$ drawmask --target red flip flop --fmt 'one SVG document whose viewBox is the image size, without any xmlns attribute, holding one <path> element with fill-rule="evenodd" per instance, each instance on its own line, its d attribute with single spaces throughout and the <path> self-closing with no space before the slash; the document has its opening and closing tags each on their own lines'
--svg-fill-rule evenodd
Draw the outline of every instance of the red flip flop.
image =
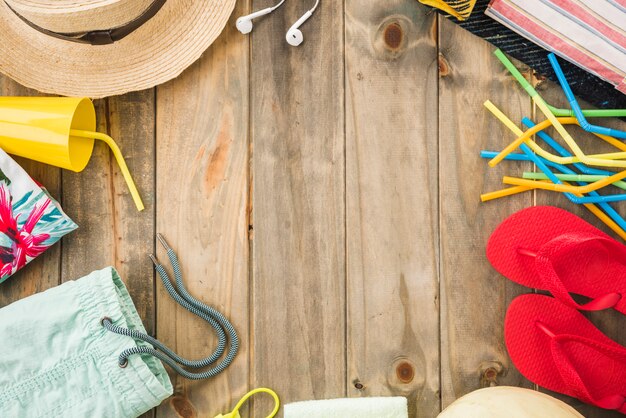
<svg viewBox="0 0 626 418">
<path fill-rule="evenodd" d="M 528 287 L 548 291 L 563 303 L 573 308 L 584 310 L 599 310 L 613 308 L 626 314 L 626 247 L 598 229 L 576 216 L 564 210 L 549 206 L 537 206 L 522 210 L 512 215 L 500 224 L 492 234 L 487 245 L 487 257 L 496 270 L 513 281 Z M 573 300 L 570 293 L 577 294 L 591 298 L 591 302 L 581 305 Z"/>
<path fill-rule="evenodd" d="M 505 318 L 505 341 L 511 359 L 522 375 L 531 381 L 547 389 L 578 398 L 582 401 L 602 408 L 616 410 L 626 415 L 626 348 L 614 342 L 602 333 L 578 311 L 549 296 L 534 294 L 518 296 L 510 305 Z"/>
</svg>

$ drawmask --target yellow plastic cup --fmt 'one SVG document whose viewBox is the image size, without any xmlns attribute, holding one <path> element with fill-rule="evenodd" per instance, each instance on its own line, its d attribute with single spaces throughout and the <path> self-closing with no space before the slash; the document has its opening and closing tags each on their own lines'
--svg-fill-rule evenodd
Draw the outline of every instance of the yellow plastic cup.
<svg viewBox="0 0 626 418">
<path fill-rule="evenodd" d="M 89 98 L 56 97 L 0 97 L 0 147 L 8 153 L 77 172 L 82 171 L 88 163 L 93 152 L 95 138 L 105 142 L 111 149 L 119 165 L 138 210 L 142 210 L 144 206 L 119 148 L 111 137 L 96 131 L 96 115 L 94 106 Z"/>
<path fill-rule="evenodd" d="M 96 116 L 94 107 L 91 100 L 85 98 L 45 97 L 0 97 L 0 147 L 8 153 L 77 172 L 82 171 L 86 166 L 92 154 L 95 139 L 71 136 L 70 130 L 75 129 L 90 131 L 96 131 Z"/>
</svg>

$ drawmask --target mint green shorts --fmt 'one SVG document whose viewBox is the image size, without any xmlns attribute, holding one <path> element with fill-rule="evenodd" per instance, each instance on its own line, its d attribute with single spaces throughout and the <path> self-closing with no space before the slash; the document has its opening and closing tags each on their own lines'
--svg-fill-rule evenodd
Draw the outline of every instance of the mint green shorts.
<svg viewBox="0 0 626 418">
<path fill-rule="evenodd" d="M 105 268 L 78 280 L 69 282 L 19 301 L 0 309 L 0 416 L 14 418 L 29 417 L 136 417 L 158 405 L 172 393 L 172 386 L 167 373 L 160 361 L 152 356 L 130 356 L 127 368 L 119 368 L 118 356 L 122 350 L 147 343 L 107 331 L 100 322 L 103 317 L 110 317 L 115 325 L 145 331 L 129 294 L 118 274 L 113 268 Z"/>
</svg>

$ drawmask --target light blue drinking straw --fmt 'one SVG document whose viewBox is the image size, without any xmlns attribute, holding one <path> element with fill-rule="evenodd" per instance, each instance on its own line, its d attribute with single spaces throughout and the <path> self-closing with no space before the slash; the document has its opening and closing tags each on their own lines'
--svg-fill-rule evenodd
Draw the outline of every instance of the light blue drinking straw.
<svg viewBox="0 0 626 418">
<path fill-rule="evenodd" d="M 587 121 L 579 104 L 574 95 L 568 82 L 567 81 L 555 55 L 551 52 L 548 57 L 553 68 L 557 76 L 558 80 L 567 99 L 581 128 L 588 132 L 611 136 L 622 139 L 626 139 L 626 132 L 619 130 L 601 126 L 591 124 Z"/>
</svg>

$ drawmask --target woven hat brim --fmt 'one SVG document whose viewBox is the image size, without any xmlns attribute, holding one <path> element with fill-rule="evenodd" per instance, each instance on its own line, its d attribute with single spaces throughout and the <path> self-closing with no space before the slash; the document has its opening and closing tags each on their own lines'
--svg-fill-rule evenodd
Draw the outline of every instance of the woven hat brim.
<svg viewBox="0 0 626 418">
<path fill-rule="evenodd" d="M 44 34 L 29 26 L 11 11 L 4 1 L 0 1 L 0 71 L 23 85 L 47 93 L 69 96 L 100 98 L 153 87 L 176 77 L 186 68 L 198 59 L 221 33 L 235 6 L 235 0 L 168 0 L 157 14 L 128 36 L 112 44 L 95 46 L 67 41 Z"/>
</svg>

